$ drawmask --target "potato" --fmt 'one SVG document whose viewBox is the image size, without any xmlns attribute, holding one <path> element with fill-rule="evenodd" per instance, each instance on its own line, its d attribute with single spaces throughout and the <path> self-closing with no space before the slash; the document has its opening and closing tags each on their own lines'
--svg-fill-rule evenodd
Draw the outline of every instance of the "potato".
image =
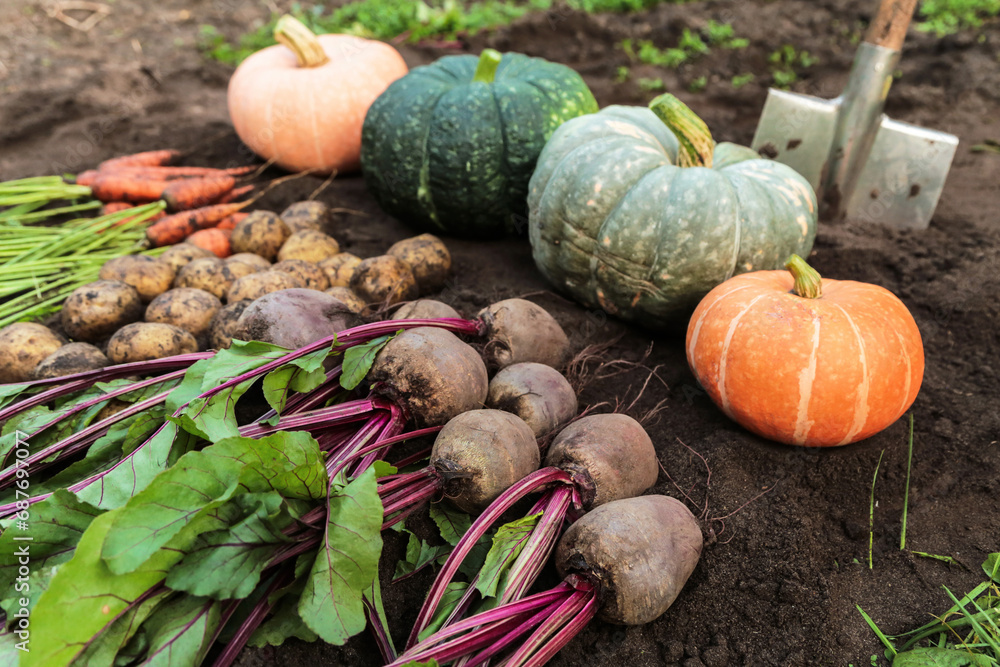
<svg viewBox="0 0 1000 667">
<path fill-rule="evenodd" d="M 366 305 L 364 301 L 356 294 L 348 288 L 337 286 L 324 290 L 325 293 L 334 297 L 342 302 L 351 312 L 360 313 L 365 309 Z"/>
<path fill-rule="evenodd" d="M 331 257 L 320 262 L 318 265 L 326 274 L 331 287 L 349 287 L 351 279 L 357 267 L 362 262 L 361 258 L 349 253 L 339 253 Z"/>
<path fill-rule="evenodd" d="M 170 265 L 176 274 L 180 269 L 191 261 L 195 259 L 215 256 L 209 251 L 188 243 L 180 243 L 170 247 L 158 257 L 159 261 L 165 262 Z"/>
<path fill-rule="evenodd" d="M 235 263 L 231 266 L 226 264 L 221 258 L 213 257 L 195 259 L 181 269 L 173 283 L 174 288 L 193 288 L 206 291 L 221 299 L 233 283 L 240 277 L 247 275 L 248 265 Z"/>
<path fill-rule="evenodd" d="M 305 287 L 303 281 L 293 274 L 280 271 L 264 271 L 251 274 L 236 280 L 226 292 L 226 301 L 230 303 L 244 299 L 256 299 L 266 294 L 285 289 Z"/>
<path fill-rule="evenodd" d="M 460 318 L 461 316 L 455 309 L 448 305 L 438 301 L 426 299 L 419 299 L 421 300 L 412 301 L 401 306 L 393 315 L 391 319 L 425 319 L 448 318 Z"/>
<path fill-rule="evenodd" d="M 231 247 L 234 253 L 254 253 L 272 262 L 279 250 L 291 234 L 290 228 L 273 212 L 259 210 L 251 213 L 236 225 L 230 239 Z"/>
<path fill-rule="evenodd" d="M 332 229 L 333 218 L 332 213 L 327 205 L 321 202 L 311 200 L 293 203 L 280 214 L 281 218 L 293 233 L 307 229 L 322 231 Z"/>
<path fill-rule="evenodd" d="M 220 299 L 207 291 L 195 288 L 175 288 L 156 297 L 148 306 L 145 313 L 145 321 L 150 322 L 157 322 L 174 325 L 191 333 L 199 342 L 205 343 L 213 318 L 222 307 Z"/>
<path fill-rule="evenodd" d="M 423 234 L 418 236 L 400 241 L 389 248 L 387 254 L 397 257 L 407 264 L 413 273 L 421 294 L 426 294 L 439 291 L 443 287 L 451 269 L 451 258 L 450 253 L 444 243 L 437 237 L 431 234 Z"/>
<path fill-rule="evenodd" d="M 384 255 L 363 260 L 356 269 L 351 279 L 350 288 L 367 303 L 394 303 L 414 299 L 418 293 L 416 281 L 411 270 L 402 260 L 390 255 Z"/>
<path fill-rule="evenodd" d="M 261 271 L 262 270 L 248 263 L 242 262 L 225 263 L 224 274 L 226 274 L 234 281 L 245 276 Z"/>
<path fill-rule="evenodd" d="M 41 362 L 67 343 L 64 339 L 42 324 L 30 322 L 18 322 L 0 329 L 0 383 L 18 383 L 30 380 L 36 367 Z"/>
<path fill-rule="evenodd" d="M 94 342 L 112 333 L 127 324 L 141 320 L 144 310 L 141 298 L 134 287 L 123 282 L 110 280 L 101 280 L 80 287 L 73 291 L 64 303 L 60 316 L 62 328 L 71 338 L 88 342 Z"/>
<path fill-rule="evenodd" d="M 122 327 L 109 339 L 107 347 L 107 357 L 115 364 L 145 361 L 198 351 L 198 344 L 192 334 L 176 326 L 160 323 L 137 322 Z"/>
<path fill-rule="evenodd" d="M 35 368 L 33 372 L 33 379 L 45 379 L 65 376 L 102 368 L 109 365 L 110 361 L 100 349 L 88 343 L 74 342 L 61 347 L 41 361 Z"/>
<path fill-rule="evenodd" d="M 322 291 L 329 287 L 329 282 L 324 272 L 315 264 L 309 261 L 298 259 L 286 259 L 278 262 L 271 267 L 270 271 L 280 271 L 289 273 L 300 279 L 306 288 Z"/>
<path fill-rule="evenodd" d="M 224 305 L 216 314 L 211 323 L 208 340 L 208 348 L 218 350 L 230 347 L 232 339 L 238 328 L 238 321 L 243 312 L 254 301 L 250 299 L 244 299 Z"/>
<path fill-rule="evenodd" d="M 237 262 L 247 264 L 254 267 L 256 271 L 262 271 L 271 268 L 271 263 L 266 259 L 253 253 L 238 253 L 232 255 L 224 260 L 227 265 Z"/>
<path fill-rule="evenodd" d="M 279 261 L 294 259 L 317 262 L 330 258 L 340 252 L 339 244 L 335 239 L 319 231 L 307 229 L 293 233 L 284 243 L 278 253 L 277 257 Z"/>
<path fill-rule="evenodd" d="M 134 287 L 142 300 L 147 302 L 169 289 L 175 277 L 175 271 L 169 263 L 145 255 L 132 255 L 115 258 L 103 264 L 98 276 L 102 280 L 118 280 Z"/>
</svg>

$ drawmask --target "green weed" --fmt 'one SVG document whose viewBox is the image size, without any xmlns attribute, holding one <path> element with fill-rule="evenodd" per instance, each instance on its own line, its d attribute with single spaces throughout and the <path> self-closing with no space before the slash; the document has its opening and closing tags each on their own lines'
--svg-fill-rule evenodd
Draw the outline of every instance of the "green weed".
<svg viewBox="0 0 1000 667">
<path fill-rule="evenodd" d="M 688 90 L 693 93 L 700 92 L 704 90 L 707 85 L 708 81 L 707 76 L 701 76 L 691 81 L 688 85 Z"/>
<path fill-rule="evenodd" d="M 771 66 L 775 86 L 779 88 L 788 88 L 798 80 L 798 70 L 805 69 L 811 67 L 819 62 L 818 58 L 814 57 L 807 51 L 798 51 L 791 45 L 786 44 L 770 54 L 768 59 Z"/>
<path fill-rule="evenodd" d="M 749 40 L 735 37 L 734 30 L 732 24 L 726 23 L 719 23 L 713 20 L 709 20 L 704 30 L 704 32 L 710 44 L 716 46 L 727 49 L 737 49 L 744 48 L 749 45 Z"/>
<path fill-rule="evenodd" d="M 981 27 L 985 19 L 1000 15 L 1000 0 L 923 0 L 920 7 L 919 14 L 924 20 L 916 24 L 917 29 L 926 32 L 932 32 L 939 37 L 955 33 L 965 29 Z"/>
<path fill-rule="evenodd" d="M 615 79 L 617 83 L 623 83 L 627 81 L 630 77 L 630 69 L 626 66 L 619 66 L 616 71 L 616 75 Z"/>
<path fill-rule="evenodd" d="M 734 76 L 731 80 L 731 84 L 734 89 L 739 89 L 751 82 L 755 79 L 755 75 L 752 73 L 746 73 Z"/>
<path fill-rule="evenodd" d="M 624 40 L 621 44 L 621 48 L 629 58 L 647 64 L 661 67 L 676 68 L 685 63 L 696 59 L 710 52 L 710 44 L 727 49 L 743 48 L 748 45 L 748 40 L 735 37 L 731 24 L 721 24 L 710 20 L 703 32 L 709 43 L 698 33 L 685 28 L 676 47 L 661 49 L 648 40 L 641 40 L 634 45 L 631 39 Z"/>
<path fill-rule="evenodd" d="M 640 78 L 638 81 L 638 85 L 641 90 L 647 92 L 653 92 L 663 90 L 665 86 L 661 78 L 652 79 L 650 78 Z"/>
</svg>

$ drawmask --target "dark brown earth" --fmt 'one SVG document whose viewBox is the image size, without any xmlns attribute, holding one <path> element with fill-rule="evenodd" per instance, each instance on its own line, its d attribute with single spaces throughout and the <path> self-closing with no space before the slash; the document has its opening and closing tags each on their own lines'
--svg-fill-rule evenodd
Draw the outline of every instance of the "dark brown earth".
<svg viewBox="0 0 1000 667">
<path fill-rule="evenodd" d="M 854 607 L 860 604 L 889 634 L 910 628 L 949 606 L 941 586 L 963 592 L 983 579 L 978 567 L 988 552 L 1000 550 L 1000 431 L 998 339 L 1000 156 L 969 151 L 986 138 L 1000 139 L 1000 26 L 995 20 L 983 29 L 940 39 L 912 30 L 887 110 L 897 118 L 955 133 L 962 142 L 935 220 L 926 232 L 898 232 L 852 223 L 822 226 L 811 261 L 827 277 L 875 282 L 897 293 L 912 311 L 924 336 L 927 364 L 923 388 L 913 408 L 915 436 L 906 547 L 956 558 L 966 569 L 898 550 L 907 456 L 905 419 L 864 443 L 828 451 L 793 449 L 761 441 L 726 419 L 699 390 L 687 368 L 680 339 L 651 336 L 548 294 L 524 240 L 480 244 L 448 239 L 457 270 L 441 297 L 469 314 L 496 298 L 530 294 L 559 318 L 577 348 L 624 334 L 610 356 L 637 359 L 652 341 L 651 365 L 660 365 L 659 376 L 631 412 L 639 415 L 664 398 L 666 407 L 650 430 L 664 466 L 717 536 L 676 604 L 657 622 L 633 629 L 594 623 L 551 663 L 555 665 L 706 665 L 866 665 L 883 650 Z M 36 2 L 5 0 L 0 9 L 0 178 L 79 171 L 116 154 L 163 147 L 192 149 L 192 163 L 222 165 L 250 160 L 228 124 L 224 95 L 230 68 L 202 60 L 195 47 L 199 25 L 211 22 L 233 37 L 258 24 L 272 3 L 117 0 L 109 16 L 86 35 L 48 17 Z M 766 56 L 787 43 L 820 58 L 793 88 L 831 98 L 843 85 L 856 39 L 875 3 L 846 0 L 752 0 L 745 2 L 697 2 L 628 16 L 588 16 L 562 9 L 462 43 L 462 51 L 476 52 L 486 44 L 564 62 L 581 71 L 601 103 L 644 104 L 649 96 L 635 82 L 641 77 L 661 79 L 705 118 L 719 140 L 749 141 L 771 79 Z M 729 21 L 752 45 L 742 51 L 717 51 L 675 72 L 633 65 L 629 82 L 615 83 L 616 70 L 629 62 L 616 45 L 624 38 L 651 39 L 662 47 L 675 45 L 684 27 L 698 28 L 708 20 Z M 411 232 L 379 211 L 356 176 L 336 180 L 319 199 L 368 214 L 339 216 L 336 236 L 346 250 L 364 256 L 376 254 Z M 377 665 L 374 643 L 364 635 L 342 648 L 291 642 L 281 648 L 244 652 L 241 665 Z M 431 578 L 426 574 L 384 589 L 394 635 L 402 639 Z M 635 372 L 591 384 L 582 394 L 583 403 L 630 402 L 646 375 Z M 284 185 L 263 202 L 276 211 L 313 191 L 319 183 L 307 179 Z M 873 569 L 867 567 L 871 478 L 884 451 L 875 486 Z M 411 67 L 428 62 L 445 50 L 410 46 L 402 50 Z M 743 72 L 757 77 L 737 91 L 729 81 Z M 681 496 L 662 474 L 655 491 Z M 708 77 L 703 93 L 686 92 L 691 81 Z M 388 542 L 386 570 L 403 546 Z"/>
</svg>

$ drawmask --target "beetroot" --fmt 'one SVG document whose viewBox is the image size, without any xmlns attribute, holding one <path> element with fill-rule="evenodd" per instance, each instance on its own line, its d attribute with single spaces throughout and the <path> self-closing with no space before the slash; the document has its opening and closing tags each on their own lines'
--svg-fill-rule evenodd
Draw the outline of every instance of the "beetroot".
<svg viewBox="0 0 1000 667">
<path fill-rule="evenodd" d="M 340 301 L 331 296 L 315 290 L 300 288 L 292 288 L 269 293 L 253 301 L 241 314 L 233 337 L 242 340 L 259 340 L 291 349 L 299 348 L 340 331 L 360 324 L 359 318 Z"/>
</svg>

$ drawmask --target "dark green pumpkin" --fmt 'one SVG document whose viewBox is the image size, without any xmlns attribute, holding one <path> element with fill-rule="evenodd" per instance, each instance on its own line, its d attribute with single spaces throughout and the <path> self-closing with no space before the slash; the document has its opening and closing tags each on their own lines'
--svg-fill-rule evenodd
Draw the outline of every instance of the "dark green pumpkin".
<svg viewBox="0 0 1000 667">
<path fill-rule="evenodd" d="M 597 111 L 597 102 L 580 76 L 569 67 L 514 53 L 502 55 L 489 49 L 479 58 L 469 55 L 443 57 L 431 65 L 416 68 L 393 83 L 371 106 L 363 123 L 361 160 L 367 187 L 386 212 L 425 230 L 477 237 L 496 237 L 507 231 L 524 231 L 528 183 L 540 151 L 557 127 L 570 118 Z"/>
<path fill-rule="evenodd" d="M 703 122 L 673 96 L 663 94 L 647 107 L 609 106 L 598 113 L 566 122 L 556 131 L 539 158 L 529 193 L 529 235 L 536 264 L 550 282 L 582 303 L 648 327 L 662 329 L 684 326 L 687 314 L 708 291 L 737 273 L 780 268 L 791 253 L 807 256 L 814 242 L 817 220 L 816 196 L 807 181 L 787 166 L 761 158 L 749 148 L 725 143 L 715 144 Z"/>
</svg>

